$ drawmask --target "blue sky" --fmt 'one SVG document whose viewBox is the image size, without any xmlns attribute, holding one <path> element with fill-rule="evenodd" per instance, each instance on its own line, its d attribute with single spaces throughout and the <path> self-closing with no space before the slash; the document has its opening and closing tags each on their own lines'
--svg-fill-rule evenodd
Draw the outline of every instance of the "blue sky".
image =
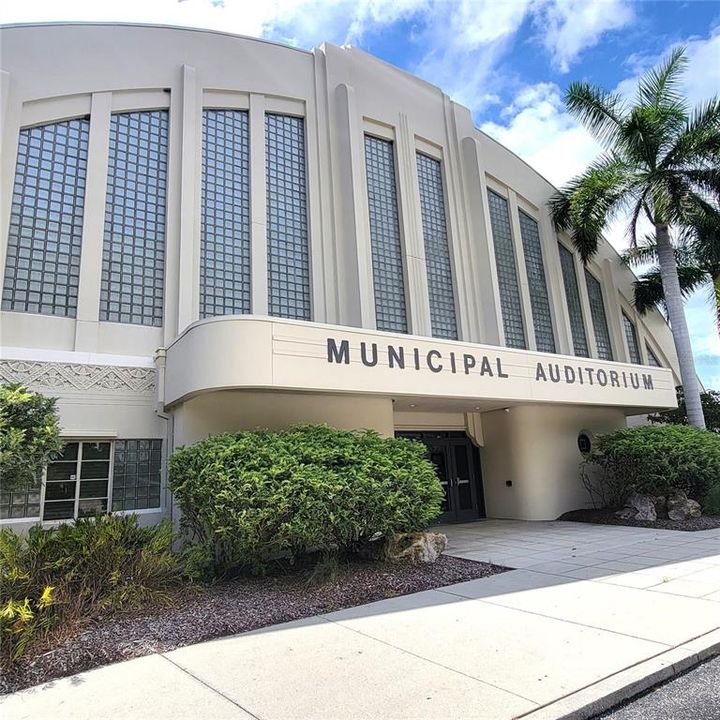
<svg viewBox="0 0 720 720">
<path fill-rule="evenodd" d="M 563 110 L 562 93 L 569 82 L 579 78 L 631 95 L 639 75 L 677 44 L 687 45 L 689 62 L 685 88 L 688 98 L 696 103 L 720 91 L 720 0 L 659 1 L 607 0 L 349 0 L 69 0 L 4 0 L 0 14 L 2 22 L 85 20 L 163 23 L 211 28 L 280 41 L 309 49 L 325 41 L 354 45 L 434 83 L 472 110 L 477 125 L 516 152 L 555 184 L 561 184 L 583 169 L 598 152 L 598 146 Z M 720 344 L 706 293 L 699 293 L 688 301 L 687 310 L 699 374 L 706 385 L 720 389 Z M 619 250 L 626 246 L 622 220 L 608 227 L 607 237 Z"/>
</svg>

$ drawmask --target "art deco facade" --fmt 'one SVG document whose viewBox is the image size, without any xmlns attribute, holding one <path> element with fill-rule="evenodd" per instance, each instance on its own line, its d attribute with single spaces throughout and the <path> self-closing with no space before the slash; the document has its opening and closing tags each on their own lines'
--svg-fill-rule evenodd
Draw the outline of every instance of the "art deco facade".
<svg viewBox="0 0 720 720">
<path fill-rule="evenodd" d="M 69 24 L 2 28 L 2 162 L 0 182 L 2 295 L 0 379 L 22 383 L 58 397 L 67 448 L 35 492 L 2 494 L 2 518 L 17 526 L 69 518 L 99 510 L 137 512 L 146 523 L 172 512 L 165 484 L 166 461 L 173 448 L 218 431 L 313 422 L 413 435 L 426 442 L 447 490 L 445 520 L 490 516 L 546 519 L 585 502 L 577 477 L 578 437 L 624 425 L 626 416 L 673 405 L 676 362 L 669 330 L 657 312 L 642 318 L 632 309 L 632 275 L 607 243 L 585 268 L 566 237 L 555 235 L 545 206 L 554 189 L 524 162 L 474 127 L 470 113 L 437 88 L 358 50 L 325 45 L 311 52 L 215 32 L 147 26 Z"/>
</svg>

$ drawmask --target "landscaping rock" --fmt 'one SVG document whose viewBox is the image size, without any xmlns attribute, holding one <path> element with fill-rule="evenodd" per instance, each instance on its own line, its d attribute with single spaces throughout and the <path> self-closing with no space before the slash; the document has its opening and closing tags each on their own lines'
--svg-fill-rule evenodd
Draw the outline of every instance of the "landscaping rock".
<svg viewBox="0 0 720 720">
<path fill-rule="evenodd" d="M 654 500 L 652 496 L 634 493 L 626 500 L 626 506 L 637 510 L 637 514 L 633 518 L 637 520 L 650 521 L 655 521 L 657 517 Z"/>
<path fill-rule="evenodd" d="M 668 497 L 667 501 L 668 517 L 673 520 L 684 520 L 690 518 L 699 518 L 701 515 L 701 506 L 697 501 L 687 498 L 687 496 L 682 490 L 674 490 Z"/>
<path fill-rule="evenodd" d="M 433 563 L 437 560 L 447 547 L 447 538 L 444 534 L 428 532 L 400 533 L 389 540 L 386 550 L 386 558 L 391 561 L 409 561 L 413 563 Z"/>
<path fill-rule="evenodd" d="M 625 507 L 615 512 L 615 516 L 621 519 L 625 520 L 633 518 L 637 515 L 637 510 L 633 508 L 629 507 Z"/>
<path fill-rule="evenodd" d="M 668 519 L 667 508 L 667 498 L 664 496 L 654 496 L 654 501 L 657 518 L 662 519 Z"/>
</svg>

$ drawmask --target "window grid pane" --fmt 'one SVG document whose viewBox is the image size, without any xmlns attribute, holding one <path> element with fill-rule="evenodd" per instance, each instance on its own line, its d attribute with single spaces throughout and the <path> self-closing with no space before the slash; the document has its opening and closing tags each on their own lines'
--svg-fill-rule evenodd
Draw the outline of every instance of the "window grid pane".
<svg viewBox="0 0 720 720">
<path fill-rule="evenodd" d="M 571 328 L 575 356 L 589 357 L 589 352 L 582 311 L 573 253 L 566 248 L 562 243 L 558 243 L 561 266 Z"/>
<path fill-rule="evenodd" d="M 549 299 L 546 282 L 540 237 L 537 222 L 520 210 L 519 218 L 528 282 L 537 350 L 544 352 L 555 353 L 556 349 L 551 316 Z"/>
<path fill-rule="evenodd" d="M 525 349 L 526 345 L 522 312 L 522 307 L 518 282 L 514 247 L 507 200 L 501 197 L 492 191 L 488 191 L 488 199 L 497 270 L 498 282 L 506 344 L 509 347 Z"/>
<path fill-rule="evenodd" d="M 268 302 L 269 314 L 273 316 L 306 320 L 311 320 L 309 256 L 306 187 L 306 175 L 304 122 L 302 118 L 266 113 L 267 228 L 268 288 Z"/>
<path fill-rule="evenodd" d="M 602 288 L 600 283 L 586 268 L 585 275 L 592 320 L 596 339 L 598 358 L 608 360 L 613 359 L 610 337 L 602 293 Z"/>
<path fill-rule="evenodd" d="M 448 243 L 441 166 L 439 161 L 417 152 L 416 157 L 426 265 L 431 322 L 431 329 L 433 337 L 457 339 L 457 327 L 452 274 Z"/>
<path fill-rule="evenodd" d="M 248 314 L 251 310 L 249 164 L 249 145 L 248 112 L 233 110 L 204 110 L 203 115 L 203 149 L 201 231 L 200 317 L 208 317 L 231 314 Z"/>
<path fill-rule="evenodd" d="M 637 364 L 642 364 L 639 349 L 636 330 L 634 323 L 630 320 L 624 312 L 622 313 L 624 329 L 627 341 L 630 359 L 631 362 Z"/>
<path fill-rule="evenodd" d="M 112 511 L 160 508 L 161 467 L 162 440 L 136 439 L 134 440 L 119 440 L 115 442 L 113 477 Z"/>
<path fill-rule="evenodd" d="M 373 271 L 376 326 L 378 330 L 407 333 L 407 323 L 402 251 L 399 224 L 393 142 L 365 135 L 365 147 L 371 250 Z"/>
<path fill-rule="evenodd" d="M 109 159 L 100 308 L 100 320 L 155 326 L 162 326 L 164 279 L 165 228 L 168 135 L 168 111 L 153 111 L 116 114 L 111 117 Z"/>
<path fill-rule="evenodd" d="M 9 229 L 2 306 L 5 310 L 76 317 L 89 131 L 89 121 L 84 118 L 20 130 Z"/>
<path fill-rule="evenodd" d="M 646 349 L 648 360 L 648 365 L 655 367 L 662 367 L 662 365 L 657 357 L 653 351 L 646 342 Z"/>
</svg>

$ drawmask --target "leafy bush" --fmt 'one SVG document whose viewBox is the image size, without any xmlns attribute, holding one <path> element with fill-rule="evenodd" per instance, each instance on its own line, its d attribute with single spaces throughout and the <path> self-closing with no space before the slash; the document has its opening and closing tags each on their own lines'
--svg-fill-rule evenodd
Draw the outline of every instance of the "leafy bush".
<svg viewBox="0 0 720 720">
<path fill-rule="evenodd" d="M 59 455 L 63 446 L 60 435 L 55 398 L 48 398 L 39 393 L 28 390 L 22 385 L 12 384 L 0 386 L 0 474 L 3 484 L 3 490 L 10 491 L 34 486 L 47 461 Z"/>
<path fill-rule="evenodd" d="M 91 618 L 106 610 L 134 608 L 146 602 L 163 602 L 169 600 L 167 590 L 177 577 L 176 559 L 171 550 L 173 535 L 169 521 L 147 528 L 138 527 L 136 516 L 113 515 L 82 519 L 45 530 L 38 525 L 31 528 L 25 538 L 8 529 L 0 529 L 0 635 L 3 655 L 15 659 L 22 655 L 30 641 L 44 634 L 57 622 L 64 628 L 73 623 Z"/>
<path fill-rule="evenodd" d="M 249 431 L 216 436 L 177 450 L 170 459 L 169 483 L 183 514 L 183 524 L 193 542 L 186 571 L 192 575 L 219 575 L 236 568 L 261 571 L 278 558 L 288 558 L 291 562 L 310 551 L 354 551 L 378 533 L 384 535 L 423 528 L 438 515 L 443 493 L 432 464 L 424 458 L 424 445 L 407 439 L 384 438 L 372 431 L 346 431 L 323 426 L 299 426 L 286 431 Z"/>
<path fill-rule="evenodd" d="M 712 503 L 710 499 L 720 496 L 720 437 L 715 433 L 687 426 L 676 425 L 656 426 L 649 425 L 620 430 L 598 437 L 595 446 L 585 462 L 586 469 L 599 466 L 601 473 L 594 482 L 594 490 L 604 506 L 621 506 L 629 494 L 636 492 L 643 494 L 665 495 L 671 488 L 685 491 L 689 497 L 698 500 L 708 512 Z"/>
</svg>

